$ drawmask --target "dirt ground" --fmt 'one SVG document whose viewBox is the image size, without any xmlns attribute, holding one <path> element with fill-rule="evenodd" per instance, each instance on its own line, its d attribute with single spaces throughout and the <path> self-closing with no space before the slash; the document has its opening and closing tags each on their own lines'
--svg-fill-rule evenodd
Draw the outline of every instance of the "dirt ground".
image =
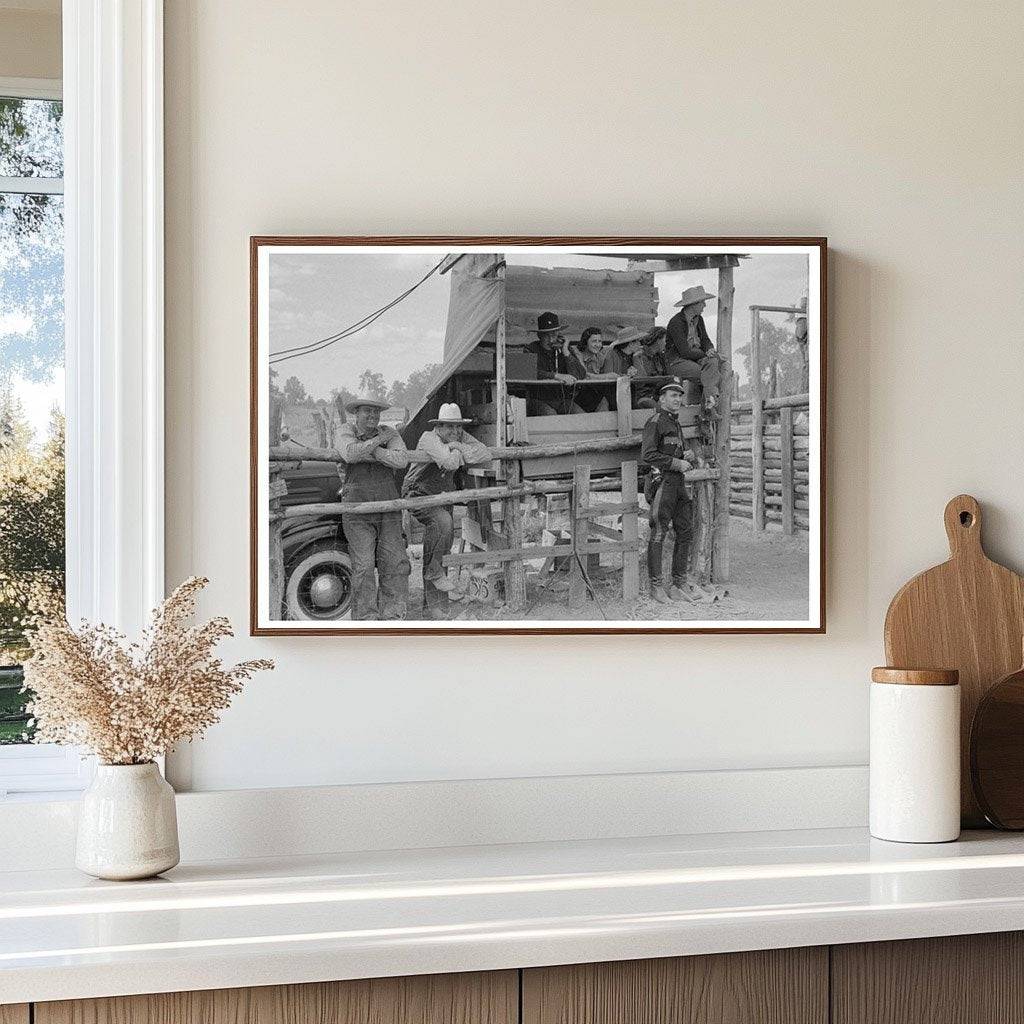
<svg viewBox="0 0 1024 1024">
<path fill-rule="evenodd" d="M 621 597 L 621 556 L 608 556 L 602 561 L 601 574 L 594 580 L 596 597 L 589 598 L 581 609 L 570 609 L 565 591 L 550 592 L 558 587 L 540 587 L 537 572 L 527 572 L 527 610 L 515 616 L 493 603 L 450 601 L 449 619 L 458 621 L 567 620 L 633 620 L 640 621 L 731 620 L 805 620 L 808 616 L 808 533 L 802 529 L 787 537 L 776 527 L 769 527 L 763 534 L 754 534 L 749 519 L 733 517 L 730 523 L 730 581 L 726 586 L 727 594 L 712 603 L 658 605 L 647 596 L 646 569 L 641 569 L 641 599 L 626 606 Z M 411 570 L 410 619 L 422 619 L 422 555 L 420 545 L 410 547 Z M 646 549 L 646 524 L 642 522 L 641 551 Z"/>
</svg>

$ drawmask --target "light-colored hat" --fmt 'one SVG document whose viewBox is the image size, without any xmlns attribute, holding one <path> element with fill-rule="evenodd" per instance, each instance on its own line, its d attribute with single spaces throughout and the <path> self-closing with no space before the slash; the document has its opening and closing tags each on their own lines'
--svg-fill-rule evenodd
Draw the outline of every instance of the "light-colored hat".
<svg viewBox="0 0 1024 1024">
<path fill-rule="evenodd" d="M 681 300 L 674 304 L 676 308 L 684 307 L 699 302 L 715 298 L 715 295 L 706 292 L 702 285 L 692 287 L 684 290 L 681 296 Z"/>
<path fill-rule="evenodd" d="M 610 343 L 610 347 L 616 347 L 630 343 L 634 341 L 642 340 L 645 336 L 644 332 L 633 326 L 624 326 L 620 325 L 617 329 L 615 338 Z"/>
<path fill-rule="evenodd" d="M 354 412 L 358 407 L 365 406 L 374 407 L 383 410 L 389 408 L 389 403 L 367 395 L 360 395 L 345 404 L 345 408 L 347 412 Z"/>
<path fill-rule="evenodd" d="M 443 403 L 440 408 L 437 418 L 427 421 L 432 425 L 443 425 L 447 424 L 454 425 L 468 424 L 474 421 L 471 419 L 463 418 L 460 407 L 455 403 Z"/>
<path fill-rule="evenodd" d="M 673 377 L 671 381 L 662 386 L 659 390 L 659 395 L 667 391 L 672 390 L 678 391 L 681 395 L 686 393 L 678 377 Z"/>
</svg>

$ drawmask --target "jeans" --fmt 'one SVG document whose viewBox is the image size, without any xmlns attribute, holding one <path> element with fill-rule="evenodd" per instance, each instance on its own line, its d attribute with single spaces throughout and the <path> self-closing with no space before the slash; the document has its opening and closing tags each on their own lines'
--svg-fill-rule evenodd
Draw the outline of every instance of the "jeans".
<svg viewBox="0 0 1024 1024">
<path fill-rule="evenodd" d="M 407 555 L 406 540 L 402 528 L 401 512 L 371 514 L 347 514 L 342 516 L 342 524 L 347 539 L 352 566 L 352 620 L 401 619 L 407 614 L 408 580 L 411 568 Z M 375 574 L 375 569 L 379 578 L 379 596 Z"/>
<path fill-rule="evenodd" d="M 662 484 L 655 496 L 650 512 L 651 533 L 648 545 L 647 558 L 652 587 L 661 587 L 663 572 L 663 543 L 669 524 L 673 526 L 675 534 L 672 558 L 672 581 L 677 586 L 682 586 L 686 580 L 689 549 L 692 531 L 692 505 L 686 493 L 683 475 L 676 472 L 669 472 L 664 475 Z"/>
<path fill-rule="evenodd" d="M 699 381 L 702 387 L 702 391 L 705 396 L 718 396 L 721 385 L 721 358 L 716 354 L 710 354 L 698 361 L 676 357 L 670 362 L 669 372 L 683 380 Z"/>
<path fill-rule="evenodd" d="M 439 507 L 413 510 L 412 514 L 424 528 L 423 543 L 423 577 L 425 582 L 437 580 L 446 575 L 446 570 L 441 561 L 444 556 L 450 553 L 454 534 L 453 520 L 449 509 Z"/>
</svg>

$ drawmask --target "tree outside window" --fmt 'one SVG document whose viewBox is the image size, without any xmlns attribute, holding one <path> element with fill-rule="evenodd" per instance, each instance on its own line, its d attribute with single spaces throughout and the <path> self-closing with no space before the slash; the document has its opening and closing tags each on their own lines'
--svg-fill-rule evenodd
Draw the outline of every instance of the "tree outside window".
<svg viewBox="0 0 1024 1024">
<path fill-rule="evenodd" d="M 65 581 L 63 366 L 63 153 L 62 108 L 60 101 L 0 97 L 0 744 L 21 743 L 31 738 L 31 725 L 23 709 L 27 696 L 21 692 L 21 664 L 30 653 L 25 628 L 34 615 L 62 613 Z"/>
</svg>

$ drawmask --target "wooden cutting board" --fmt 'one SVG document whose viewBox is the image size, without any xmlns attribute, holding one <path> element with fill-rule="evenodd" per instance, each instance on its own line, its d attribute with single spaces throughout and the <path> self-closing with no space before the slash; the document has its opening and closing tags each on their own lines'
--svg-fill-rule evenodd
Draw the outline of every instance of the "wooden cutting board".
<svg viewBox="0 0 1024 1024">
<path fill-rule="evenodd" d="M 951 559 L 922 573 L 905 584 L 893 598 L 886 615 L 884 636 L 887 665 L 902 668 L 958 668 L 962 695 L 961 748 L 961 816 L 965 827 L 984 827 L 985 819 L 972 793 L 969 754 L 970 729 L 977 705 L 989 686 L 1020 667 L 1021 640 L 1024 635 L 1024 578 L 987 558 L 982 548 L 982 513 L 977 500 L 968 495 L 958 495 L 947 504 L 944 515 Z"/>
</svg>

